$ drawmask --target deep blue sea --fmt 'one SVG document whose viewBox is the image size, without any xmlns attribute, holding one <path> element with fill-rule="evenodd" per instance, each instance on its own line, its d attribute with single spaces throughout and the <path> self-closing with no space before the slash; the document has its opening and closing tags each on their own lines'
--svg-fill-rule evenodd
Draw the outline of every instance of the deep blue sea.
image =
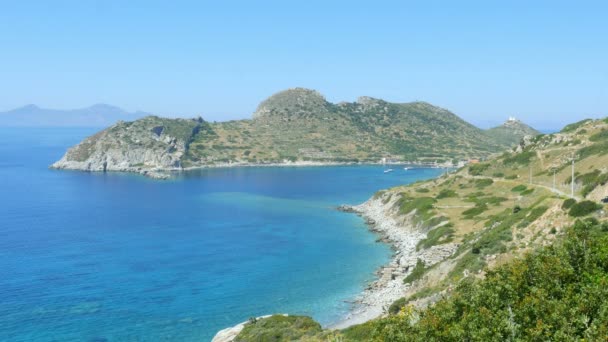
<svg viewBox="0 0 608 342">
<path fill-rule="evenodd" d="M 438 175 L 439 169 L 402 170 L 384 174 L 381 166 L 287 168 L 241 168 L 192 171 L 169 181 L 155 181 L 137 175 L 114 173 L 91 173 L 49 170 L 48 165 L 61 157 L 67 147 L 94 133 L 96 129 L 56 128 L 0 128 L 0 341 L 209 341 L 216 331 L 257 315 L 283 313 L 311 315 L 324 324 L 337 321 L 350 308 L 345 301 L 352 300 L 374 276 L 374 271 L 389 260 L 392 251 L 368 231 L 360 217 L 334 210 L 338 204 L 363 202 L 377 190 Z"/>
</svg>

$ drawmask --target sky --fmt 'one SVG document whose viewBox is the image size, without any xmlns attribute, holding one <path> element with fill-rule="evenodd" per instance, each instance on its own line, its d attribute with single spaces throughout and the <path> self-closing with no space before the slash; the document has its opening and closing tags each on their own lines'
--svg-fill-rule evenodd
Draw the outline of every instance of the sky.
<svg viewBox="0 0 608 342">
<path fill-rule="evenodd" d="M 301 87 L 316 89 L 332 102 L 355 101 L 358 96 L 370 96 L 394 102 L 425 101 L 448 109 L 480 127 L 492 126 L 514 116 L 541 129 L 553 129 L 586 117 L 608 117 L 608 1 L 600 1 L 323 1 L 110 1 L 0 1 L 0 110 L 4 111 L 32 103 L 47 108 L 63 109 L 85 107 L 95 103 L 107 103 L 131 110 L 142 110 L 165 116 L 200 116 L 211 121 L 248 118 L 263 99 L 286 88 Z"/>
</svg>

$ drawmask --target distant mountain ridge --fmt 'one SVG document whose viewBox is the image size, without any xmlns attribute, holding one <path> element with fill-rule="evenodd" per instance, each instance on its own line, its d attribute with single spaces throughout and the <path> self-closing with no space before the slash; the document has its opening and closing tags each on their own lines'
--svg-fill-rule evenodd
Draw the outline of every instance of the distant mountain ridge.
<svg viewBox="0 0 608 342">
<path fill-rule="evenodd" d="M 356 102 L 330 103 L 318 91 L 302 88 L 292 88 L 277 93 L 262 101 L 254 113 L 252 119 L 213 123 L 198 119 L 167 119 L 151 116 L 132 122 L 120 122 L 87 139 L 71 149 L 52 167 L 101 171 L 121 171 L 170 170 L 194 167 L 247 165 L 331 163 L 373 163 L 385 159 L 404 162 L 441 162 L 486 157 L 515 145 L 526 133 L 518 126 L 502 126 L 500 139 L 472 125 L 448 110 L 424 102 L 394 103 L 370 97 L 359 97 Z"/>
<path fill-rule="evenodd" d="M 0 126 L 46 126 L 61 127 L 65 126 L 94 127 L 106 127 L 120 120 L 127 121 L 135 120 L 150 115 L 150 113 L 140 111 L 132 112 L 128 112 L 118 107 L 106 104 L 96 104 L 86 108 L 62 110 L 41 108 L 35 105 L 31 104 L 22 107 L 4 112 L 0 112 Z"/>
</svg>

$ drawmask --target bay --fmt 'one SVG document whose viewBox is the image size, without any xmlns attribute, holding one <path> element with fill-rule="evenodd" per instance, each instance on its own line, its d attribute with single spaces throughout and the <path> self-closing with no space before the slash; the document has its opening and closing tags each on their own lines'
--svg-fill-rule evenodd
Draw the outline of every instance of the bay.
<svg viewBox="0 0 608 342">
<path fill-rule="evenodd" d="M 151 180 L 138 175 L 117 173 L 94 173 L 49 170 L 48 165 L 60 158 L 67 148 L 96 131 L 90 128 L 0 128 L 0 270 L 0 341 L 208 341 L 219 330 L 258 315 L 281 313 L 310 315 L 325 325 L 337 321 L 349 310 L 349 303 L 374 277 L 374 271 L 391 258 L 389 246 L 377 242 L 359 217 L 334 210 L 339 204 L 359 204 L 381 189 L 437 176 L 441 169 L 396 169 L 386 175 L 380 166 L 295 167 L 289 168 L 270 167 L 209 169 L 185 172 L 168 181 Z"/>
</svg>

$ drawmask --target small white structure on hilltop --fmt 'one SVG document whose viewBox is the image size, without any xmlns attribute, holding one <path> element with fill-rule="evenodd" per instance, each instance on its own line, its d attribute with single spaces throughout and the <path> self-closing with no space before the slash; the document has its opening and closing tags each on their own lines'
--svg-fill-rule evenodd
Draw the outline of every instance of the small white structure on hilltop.
<svg viewBox="0 0 608 342">
<path fill-rule="evenodd" d="M 513 122 L 518 121 L 515 117 L 511 116 L 508 118 L 509 123 L 510 122 Z"/>
</svg>

